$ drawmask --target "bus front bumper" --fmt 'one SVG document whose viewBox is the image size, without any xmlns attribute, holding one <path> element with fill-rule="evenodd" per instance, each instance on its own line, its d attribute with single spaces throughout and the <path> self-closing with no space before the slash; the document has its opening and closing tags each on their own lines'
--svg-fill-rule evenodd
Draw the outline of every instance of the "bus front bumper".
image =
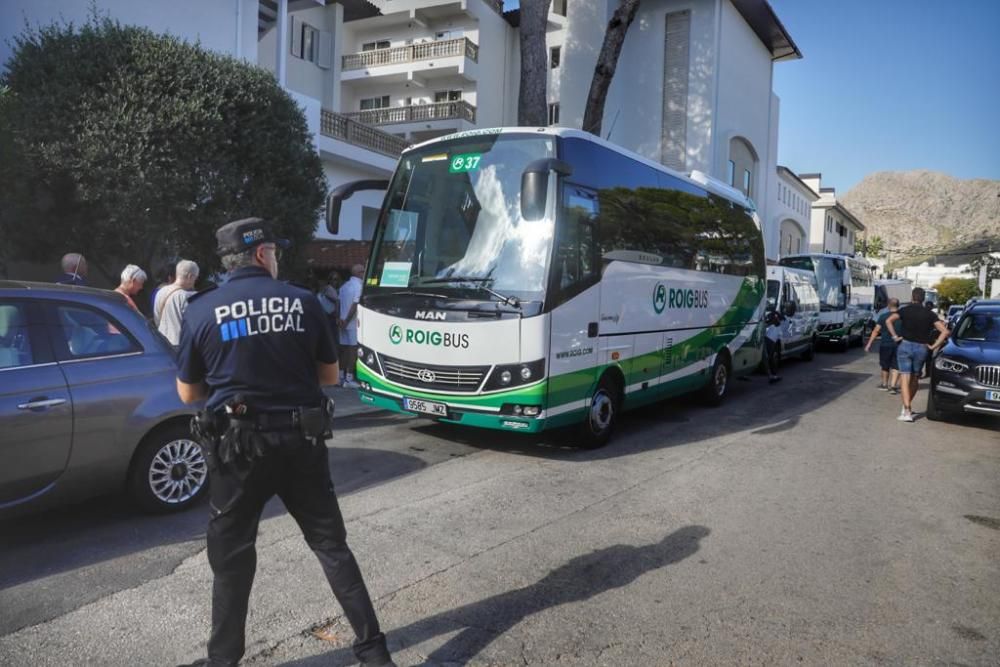
<svg viewBox="0 0 1000 667">
<path fill-rule="evenodd" d="M 361 401 L 365 404 L 382 409 L 412 416 L 422 417 L 436 421 L 499 430 L 534 433 L 544 430 L 546 421 L 544 417 L 528 417 L 473 411 L 458 404 L 448 403 L 448 413 L 446 417 L 436 416 L 404 409 L 402 398 L 382 395 L 374 391 L 367 391 L 362 388 L 359 392 Z"/>
</svg>

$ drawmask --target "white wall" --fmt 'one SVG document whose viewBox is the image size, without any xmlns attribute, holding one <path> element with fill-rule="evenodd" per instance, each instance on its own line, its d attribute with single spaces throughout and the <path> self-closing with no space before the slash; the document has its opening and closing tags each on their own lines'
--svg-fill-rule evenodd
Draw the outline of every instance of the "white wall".
<svg viewBox="0 0 1000 667">
<path fill-rule="evenodd" d="M 124 24 L 146 27 L 157 33 L 169 33 L 190 42 L 199 42 L 205 49 L 241 57 L 256 63 L 257 37 L 257 0 L 175 0 L 168 2 L 137 0 L 95 0 L 98 12 Z M 7 41 L 23 30 L 25 19 L 32 25 L 47 25 L 61 18 L 77 25 L 86 22 L 90 14 L 91 0 L 3 0 L 0 4 L 0 63 L 5 63 L 13 51 Z"/>
</svg>

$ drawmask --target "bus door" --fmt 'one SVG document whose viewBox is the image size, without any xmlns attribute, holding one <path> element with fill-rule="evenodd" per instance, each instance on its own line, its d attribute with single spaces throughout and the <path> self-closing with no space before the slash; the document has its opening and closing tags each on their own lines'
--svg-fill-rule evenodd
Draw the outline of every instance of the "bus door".
<svg viewBox="0 0 1000 667">
<path fill-rule="evenodd" d="M 600 275 L 601 267 L 596 228 L 598 205 L 596 192 L 567 182 L 563 187 L 560 210 L 557 221 L 555 247 L 550 275 L 548 299 L 551 309 L 549 410 L 559 415 L 570 404 L 582 406 L 582 401 L 588 397 L 597 378 L 599 361 L 600 301 Z"/>
</svg>

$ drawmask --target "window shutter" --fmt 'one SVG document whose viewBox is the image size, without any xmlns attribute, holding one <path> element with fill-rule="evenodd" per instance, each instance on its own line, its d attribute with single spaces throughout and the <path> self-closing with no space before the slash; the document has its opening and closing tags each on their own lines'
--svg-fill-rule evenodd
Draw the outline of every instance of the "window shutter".
<svg viewBox="0 0 1000 667">
<path fill-rule="evenodd" d="M 321 68 L 328 69 L 332 67 L 333 57 L 333 34 L 328 31 L 321 31 L 319 38 L 319 56 L 316 64 Z"/>
<path fill-rule="evenodd" d="M 289 16 L 289 24 L 291 32 L 291 38 L 289 41 L 291 55 L 302 59 L 302 36 L 301 21 L 294 16 Z"/>
</svg>

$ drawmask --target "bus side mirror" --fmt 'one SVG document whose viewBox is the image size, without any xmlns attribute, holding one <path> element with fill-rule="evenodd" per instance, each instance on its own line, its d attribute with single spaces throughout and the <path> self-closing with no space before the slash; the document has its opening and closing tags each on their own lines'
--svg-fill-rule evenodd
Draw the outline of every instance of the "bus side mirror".
<svg viewBox="0 0 1000 667">
<path fill-rule="evenodd" d="M 554 158 L 545 158 L 531 162 L 525 169 L 521 178 L 521 192 L 520 209 L 522 219 L 526 221 L 537 221 L 544 216 L 547 201 L 548 179 L 550 172 L 554 171 L 559 174 L 565 176 L 572 174 L 572 166 L 565 162 Z"/>
<path fill-rule="evenodd" d="M 338 234 L 341 209 L 343 201 L 349 198 L 358 191 L 369 190 L 387 190 L 389 186 L 389 180 L 360 180 L 346 183 L 335 188 L 329 193 L 326 203 L 326 214 L 325 219 L 327 231 L 331 234 Z"/>
</svg>

